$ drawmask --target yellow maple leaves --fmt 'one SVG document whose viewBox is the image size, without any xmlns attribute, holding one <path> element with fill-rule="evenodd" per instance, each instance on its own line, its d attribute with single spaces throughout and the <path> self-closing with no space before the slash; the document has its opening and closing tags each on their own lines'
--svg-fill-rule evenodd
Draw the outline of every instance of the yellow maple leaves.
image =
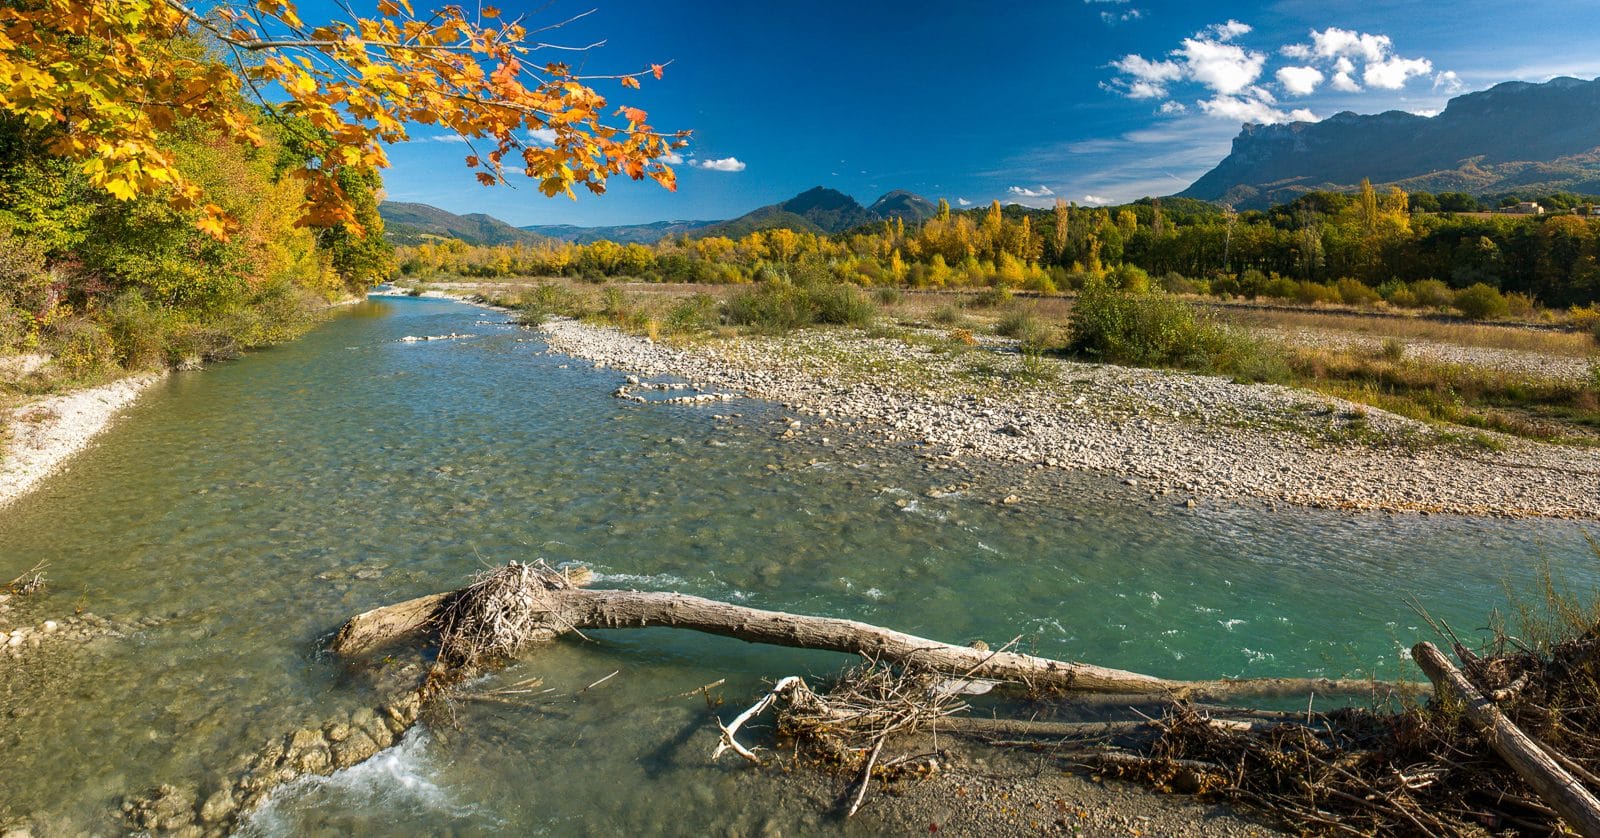
<svg viewBox="0 0 1600 838">
<path fill-rule="evenodd" d="M 686 133 L 664 135 L 649 127 L 643 110 L 624 106 L 611 112 L 628 123 L 620 128 L 603 122 L 607 101 L 564 63 L 532 64 L 527 58 L 542 47 L 520 23 L 486 25 L 500 14 L 486 6 L 472 16 L 456 5 L 418 16 L 408 0 L 379 0 L 377 17 L 337 21 L 307 29 L 291 1 L 219 2 L 203 17 L 176 0 L 121 0 L 111 3 L 71 0 L 20 0 L 0 7 L 0 108 L 57 137 L 51 149 L 80 160 L 92 183 L 120 200 L 163 193 L 177 206 L 197 210 L 197 228 L 222 239 L 231 224 L 218 206 L 208 203 L 161 146 L 160 133 L 190 119 L 224 129 L 241 142 L 261 145 L 243 86 L 268 110 L 301 117 L 317 130 L 311 164 L 293 174 L 305 184 L 304 224 L 354 226 L 348 201 L 335 181 L 341 167 L 386 165 L 383 144 L 407 140 L 409 124 L 439 125 L 489 147 L 469 163 L 486 186 L 505 181 L 505 159 L 520 155 L 523 169 L 545 195 L 572 194 L 579 183 L 598 195 L 611 175 L 652 180 L 675 189 L 675 175 L 662 159 L 685 143 Z M 653 64 L 644 72 L 616 76 L 626 89 L 638 89 L 641 76 L 662 77 L 664 65 Z M 223 46 L 219 54 L 197 48 L 194 35 L 205 35 Z"/>
</svg>

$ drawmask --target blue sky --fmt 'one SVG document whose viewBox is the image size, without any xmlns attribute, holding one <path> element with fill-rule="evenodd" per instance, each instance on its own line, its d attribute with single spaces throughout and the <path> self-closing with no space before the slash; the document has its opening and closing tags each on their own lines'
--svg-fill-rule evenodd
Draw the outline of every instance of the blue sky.
<svg viewBox="0 0 1600 838">
<path fill-rule="evenodd" d="M 503 10 L 551 22 L 593 8 L 597 11 L 559 33 L 564 43 L 608 42 L 583 60 L 589 73 L 630 71 L 671 59 L 665 78 L 633 92 L 606 81 L 598 87 L 614 101 L 647 109 L 657 128 L 694 130 L 676 193 L 619 179 L 605 196 L 545 199 L 531 186 L 481 188 L 462 164 L 465 148 L 419 128 L 415 141 L 390 149 L 394 167 L 385 174 L 389 198 L 430 203 L 455 212 L 485 212 L 517 224 L 624 224 L 666 219 L 725 219 L 823 184 L 866 202 L 895 187 L 978 205 L 996 199 L 1046 206 L 1059 196 L 1085 204 L 1177 192 L 1224 157 L 1242 122 L 1326 117 L 1341 110 L 1436 112 L 1451 95 L 1508 80 L 1540 81 L 1559 75 L 1600 77 L 1600 8 L 1591 0 L 1547 0 L 1531 5 L 1492 0 L 1357 2 L 1290 0 L 1266 3 L 1120 0 L 990 3 L 951 0 L 776 3 L 501 0 Z"/>
</svg>

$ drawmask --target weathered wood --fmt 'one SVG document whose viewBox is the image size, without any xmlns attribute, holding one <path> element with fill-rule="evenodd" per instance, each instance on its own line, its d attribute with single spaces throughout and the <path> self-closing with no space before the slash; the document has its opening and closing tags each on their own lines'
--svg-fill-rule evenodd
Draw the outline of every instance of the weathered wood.
<svg viewBox="0 0 1600 838">
<path fill-rule="evenodd" d="M 912 664 L 964 678 L 982 678 L 1048 690 L 1171 698 L 1224 699 L 1245 696 L 1290 696 L 1311 693 L 1357 695 L 1391 687 L 1367 680 L 1272 679 L 1181 681 L 1089 664 L 1056 660 L 1009 651 L 992 651 L 940 642 L 852 620 L 761 610 L 679 593 L 581 589 L 567 586 L 536 592 L 543 625 L 554 635 L 581 629 L 675 627 L 771 645 L 847 653 L 898 664 Z M 349 621 L 331 643 L 334 653 L 353 656 L 435 629 L 431 618 L 452 595 L 444 592 L 365 612 Z"/>
<path fill-rule="evenodd" d="M 1600 801 L 1540 745 L 1524 733 L 1492 702 L 1479 691 L 1432 643 L 1422 642 L 1412 648 L 1412 657 L 1441 692 L 1447 690 L 1458 696 L 1462 702 L 1468 719 L 1482 729 L 1488 742 L 1495 752 L 1511 766 L 1568 825 L 1587 838 L 1600 838 Z"/>
</svg>

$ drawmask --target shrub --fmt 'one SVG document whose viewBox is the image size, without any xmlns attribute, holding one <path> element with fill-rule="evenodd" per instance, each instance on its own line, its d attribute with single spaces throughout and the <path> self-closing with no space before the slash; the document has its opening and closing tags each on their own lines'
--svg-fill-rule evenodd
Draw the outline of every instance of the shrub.
<svg viewBox="0 0 1600 838">
<path fill-rule="evenodd" d="M 767 331 L 781 332 L 816 324 L 866 326 L 874 320 L 876 311 L 871 301 L 859 287 L 849 284 L 833 282 L 802 285 L 782 281 L 762 282 L 754 288 L 735 295 L 727 303 L 727 318 L 730 323 Z"/>
<path fill-rule="evenodd" d="M 966 303 L 969 307 L 978 308 L 993 308 L 1005 305 L 1011 302 L 1014 296 L 1010 290 L 1004 287 L 996 286 L 987 289 L 966 299 Z"/>
<path fill-rule="evenodd" d="M 1071 352 L 1109 362 L 1146 366 L 1171 366 L 1264 379 L 1281 377 L 1283 365 L 1247 335 L 1202 319 L 1189 304 L 1161 293 L 1133 294 L 1095 286 L 1080 295 L 1071 315 Z"/>
<path fill-rule="evenodd" d="M 1526 318 L 1533 317 L 1539 310 L 1539 306 L 1536 300 L 1529 295 L 1517 292 L 1505 293 L 1505 299 L 1507 303 L 1509 312 L 1513 317 Z"/>
<path fill-rule="evenodd" d="M 56 365 L 70 378 L 79 379 L 92 377 L 114 362 L 115 346 L 112 340 L 98 324 L 83 318 L 75 318 L 57 324 L 53 339 L 53 352 Z"/>
<path fill-rule="evenodd" d="M 900 289 L 892 286 L 884 286 L 876 289 L 873 294 L 874 300 L 881 306 L 890 306 L 898 304 L 902 300 L 903 295 Z"/>
<path fill-rule="evenodd" d="M 1348 305 L 1370 306 L 1380 301 L 1381 295 L 1375 290 L 1361 281 L 1351 278 L 1344 278 L 1337 281 L 1335 286 L 1341 301 Z"/>
<path fill-rule="evenodd" d="M 1306 281 L 1302 281 L 1297 285 L 1296 299 L 1300 302 L 1308 305 L 1320 303 L 1335 303 L 1340 301 L 1339 293 L 1335 287 L 1324 284 Z"/>
<path fill-rule="evenodd" d="M 1178 294 L 1192 294 L 1199 293 L 1195 283 L 1176 272 L 1168 272 L 1160 281 L 1161 288 L 1169 293 Z"/>
<path fill-rule="evenodd" d="M 1398 362 L 1402 360 L 1406 352 L 1406 346 L 1404 342 L 1396 338 L 1390 338 L 1383 341 L 1379 351 L 1380 358 L 1392 362 Z"/>
<path fill-rule="evenodd" d="M 1108 280 L 1115 288 L 1134 293 L 1147 293 L 1151 288 L 1150 278 L 1147 272 L 1137 266 L 1124 262 L 1109 273 Z"/>
<path fill-rule="evenodd" d="M 1453 304 L 1454 295 L 1450 288 L 1442 281 L 1435 279 L 1417 280 L 1410 284 L 1410 292 L 1415 298 L 1417 306 L 1428 308 L 1445 308 Z"/>
<path fill-rule="evenodd" d="M 934 323 L 949 326 L 962 324 L 966 318 L 956 306 L 946 304 L 935 310 L 930 317 Z"/>
<path fill-rule="evenodd" d="M 708 294 L 698 293 L 673 305 L 666 316 L 666 325 L 672 332 L 692 332 L 705 331 L 716 327 L 720 322 L 720 314 L 717 300 Z"/>
<path fill-rule="evenodd" d="M 1454 305 L 1465 317 L 1477 320 L 1492 319 L 1506 316 L 1511 308 L 1499 290 L 1480 282 L 1458 292 L 1455 297 Z"/>
<path fill-rule="evenodd" d="M 997 334 L 1019 340 L 1026 346 L 1043 346 L 1049 330 L 1036 314 L 1030 310 L 1018 307 L 1009 311 L 996 323 L 995 330 Z"/>
<path fill-rule="evenodd" d="M 1267 283 L 1260 293 L 1264 296 L 1280 299 L 1291 299 L 1297 297 L 1299 290 L 1299 284 L 1292 279 L 1274 274 Z"/>
</svg>

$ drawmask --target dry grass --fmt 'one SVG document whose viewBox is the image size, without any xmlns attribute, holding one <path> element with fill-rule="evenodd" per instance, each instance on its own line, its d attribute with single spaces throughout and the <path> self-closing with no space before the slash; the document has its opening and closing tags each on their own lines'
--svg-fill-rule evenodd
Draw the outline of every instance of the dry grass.
<svg viewBox="0 0 1600 838">
<path fill-rule="evenodd" d="M 1527 351 L 1567 357 L 1589 357 L 1597 352 L 1595 340 L 1589 334 L 1483 323 L 1455 323 L 1411 317 L 1393 317 L 1308 311 L 1285 311 L 1219 307 L 1219 317 L 1227 322 L 1244 327 L 1288 330 L 1303 329 L 1351 333 L 1380 339 L 1419 340 L 1473 347 Z"/>
</svg>

